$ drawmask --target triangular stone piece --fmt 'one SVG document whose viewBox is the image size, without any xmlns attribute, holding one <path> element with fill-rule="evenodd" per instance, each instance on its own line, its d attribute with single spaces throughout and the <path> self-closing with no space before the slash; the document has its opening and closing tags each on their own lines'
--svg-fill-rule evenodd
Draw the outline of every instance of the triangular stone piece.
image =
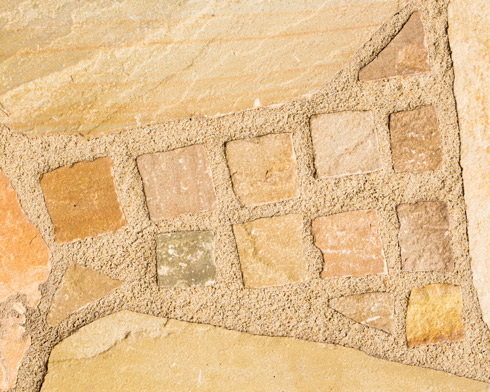
<svg viewBox="0 0 490 392">
<path fill-rule="evenodd" d="M 47 320 L 50 325 L 55 325 L 67 317 L 73 312 L 103 297 L 116 288 L 121 285 L 121 282 L 88 268 L 74 264 L 69 266 L 63 278 L 60 289 L 56 292 L 53 301 Z"/>
<path fill-rule="evenodd" d="M 378 55 L 373 61 L 360 70 L 359 77 L 360 81 L 382 79 L 399 76 L 403 76 L 429 72 L 427 48 L 425 40 L 425 34 L 420 12 L 414 12 L 397 35 L 393 39 Z"/>
</svg>

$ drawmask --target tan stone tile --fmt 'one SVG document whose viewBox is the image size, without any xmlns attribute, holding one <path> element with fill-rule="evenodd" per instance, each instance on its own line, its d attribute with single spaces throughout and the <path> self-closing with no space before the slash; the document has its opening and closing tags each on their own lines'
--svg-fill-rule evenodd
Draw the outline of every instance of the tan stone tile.
<svg viewBox="0 0 490 392">
<path fill-rule="evenodd" d="M 260 219 L 242 224 L 237 224 L 233 227 L 239 254 L 244 283 L 245 287 L 264 287 L 281 285 L 303 281 L 307 279 L 307 265 L 303 253 L 303 224 L 301 215 L 287 215 Z"/>
<path fill-rule="evenodd" d="M 310 126 L 312 137 L 316 173 L 318 178 L 334 177 L 372 172 L 382 168 L 381 158 L 376 137 L 374 120 L 370 111 L 347 111 L 343 112 L 321 114 L 313 116 L 310 120 Z"/>
<path fill-rule="evenodd" d="M 428 60 L 427 47 L 423 25 L 420 12 L 414 12 L 398 34 L 394 38 L 377 56 L 374 60 L 359 71 L 359 77 L 360 81 L 381 79 L 399 76 L 413 75 L 430 71 Z"/>
<path fill-rule="evenodd" d="M 460 287 L 446 284 L 433 284 L 420 288 L 413 288 L 411 292 L 407 310 L 406 327 L 406 334 L 409 347 L 425 344 L 431 344 L 461 340 L 465 337 L 464 327 L 461 316 L 462 308 L 462 295 Z"/>
<path fill-rule="evenodd" d="M 386 266 L 381 239 L 379 233 L 379 225 L 376 210 L 361 210 L 346 212 L 317 218 L 312 221 L 312 228 L 315 244 L 322 252 L 324 260 L 324 267 L 321 275 L 323 278 L 351 276 L 359 277 L 374 274 L 386 274 Z"/>
<path fill-rule="evenodd" d="M 207 153 L 205 147 L 201 145 L 195 145 L 170 151 L 143 155 L 137 158 L 138 167 L 143 180 L 145 194 L 150 215 L 152 220 L 172 219 L 184 214 L 194 214 L 214 210 L 217 204 L 211 172 L 208 162 Z"/>
<path fill-rule="evenodd" d="M 115 189 L 112 171 L 112 161 L 108 158 L 100 158 L 93 161 L 84 161 L 76 163 L 72 166 L 65 166 L 45 174 L 41 179 L 41 185 L 54 228 L 56 242 L 68 242 L 89 237 L 94 237 L 105 233 L 114 232 L 126 226 L 126 221 L 120 207 Z"/>
<path fill-rule="evenodd" d="M 329 304 L 330 307 L 349 318 L 355 321 L 384 331 L 388 333 L 393 333 L 394 302 L 394 298 L 391 293 L 377 292 L 373 292 L 330 299 Z"/>
<path fill-rule="evenodd" d="M 65 273 L 60 287 L 55 294 L 50 310 L 46 319 L 50 325 L 56 325 L 67 317 L 72 313 L 97 300 L 108 294 L 113 290 L 121 285 L 121 281 L 112 279 L 105 275 L 88 268 L 83 267 L 77 264 L 71 264 Z"/>
<path fill-rule="evenodd" d="M 416 271 L 452 271 L 454 267 L 451 244 L 451 238 L 449 227 L 447 207 L 446 203 L 438 201 L 428 201 L 411 204 L 402 204 L 397 207 L 397 211 L 400 222 L 399 241 L 401 250 L 402 264 L 402 269 L 409 272 Z"/>
<path fill-rule="evenodd" d="M 237 140 L 226 143 L 226 154 L 234 189 L 241 202 L 245 205 L 255 205 L 280 201 L 298 197 L 299 193 L 296 162 L 292 141 L 291 133 L 269 135 L 250 139 Z"/>
</svg>

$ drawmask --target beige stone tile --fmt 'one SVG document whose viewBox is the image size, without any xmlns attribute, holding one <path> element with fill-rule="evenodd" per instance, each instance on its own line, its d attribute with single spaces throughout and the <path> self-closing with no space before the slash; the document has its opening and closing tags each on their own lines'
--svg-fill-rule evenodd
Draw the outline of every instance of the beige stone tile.
<svg viewBox="0 0 490 392">
<path fill-rule="evenodd" d="M 205 147 L 201 145 L 195 145 L 166 152 L 155 153 L 143 155 L 137 158 L 138 168 L 142 177 L 149 213 L 152 220 L 172 219 L 185 214 L 194 214 L 214 210 L 217 205 L 212 176 Z"/>
<path fill-rule="evenodd" d="M 293 214 L 260 219 L 242 224 L 237 224 L 233 227 L 239 254 L 244 283 L 245 287 L 260 287 L 275 286 L 300 282 L 307 279 L 307 265 L 303 253 L 303 224 L 301 216 Z"/>
<path fill-rule="evenodd" d="M 334 177 L 372 172 L 382 168 L 381 156 L 379 150 L 372 113 L 367 111 L 344 111 L 346 112 L 329 113 L 312 116 L 310 120 L 310 126 L 312 137 L 316 173 L 318 178 Z"/>
<path fill-rule="evenodd" d="M 397 211 L 400 222 L 399 243 L 401 249 L 402 265 L 402 269 L 407 272 L 420 271 L 453 271 L 454 265 L 451 244 L 451 238 L 449 227 L 447 207 L 446 203 L 438 201 L 427 201 L 410 204 L 402 204 L 397 207 Z"/>
<path fill-rule="evenodd" d="M 431 344 L 461 340 L 465 338 L 465 332 L 461 316 L 462 308 L 462 296 L 461 289 L 457 286 L 442 284 L 434 284 L 419 288 L 413 288 L 410 295 L 407 312 L 406 325 L 406 334 L 409 347 L 425 344 Z"/>
<path fill-rule="evenodd" d="M 94 237 L 106 233 L 114 232 L 126 226 L 126 221 L 121 209 L 115 189 L 112 171 L 112 161 L 108 158 L 100 158 L 93 161 L 84 161 L 76 163 L 72 166 L 65 166 L 45 174 L 41 177 L 41 186 L 45 197 L 46 205 L 54 227 L 55 238 L 57 242 L 68 242 L 89 237 Z"/>
<path fill-rule="evenodd" d="M 296 161 L 292 141 L 291 133 L 269 135 L 250 139 L 237 140 L 226 143 L 226 154 L 235 192 L 242 203 L 247 206 L 268 203 L 290 199 L 299 196 Z"/>
<path fill-rule="evenodd" d="M 312 221 L 312 228 L 315 244 L 322 252 L 324 260 L 324 267 L 321 276 L 325 278 L 349 276 L 359 277 L 374 274 L 386 274 L 386 266 L 381 239 L 379 233 L 379 224 L 376 210 L 361 210 L 359 211 L 351 211 L 317 218 Z"/>
<path fill-rule="evenodd" d="M 428 60 L 427 47 L 423 25 L 420 12 L 414 12 L 401 30 L 395 37 L 377 56 L 374 60 L 359 71 L 359 77 L 360 81 L 381 79 L 399 76 L 413 75 L 430 71 Z"/>
</svg>

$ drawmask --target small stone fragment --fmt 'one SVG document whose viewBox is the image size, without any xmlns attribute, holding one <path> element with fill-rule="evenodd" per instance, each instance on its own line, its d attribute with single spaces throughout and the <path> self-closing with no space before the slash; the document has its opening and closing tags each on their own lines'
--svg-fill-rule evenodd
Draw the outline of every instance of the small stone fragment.
<svg viewBox="0 0 490 392">
<path fill-rule="evenodd" d="M 117 198 L 112 171 L 112 160 L 106 157 L 97 159 L 93 161 L 84 161 L 76 163 L 72 167 L 67 166 L 59 168 L 43 175 L 41 185 L 45 198 L 48 211 L 51 217 L 54 228 L 55 237 L 57 242 L 68 242 L 95 236 L 116 231 L 126 226 L 126 222 Z"/>
<path fill-rule="evenodd" d="M 465 335 L 461 314 L 462 310 L 462 295 L 460 287 L 446 284 L 434 284 L 419 288 L 412 288 L 407 310 L 406 329 L 407 342 L 409 347 L 425 344 L 431 344 L 461 340 L 464 339 Z"/>
<path fill-rule="evenodd" d="M 161 286 L 171 286 L 188 287 L 197 285 L 202 286 L 212 285 L 215 281 L 216 273 L 216 269 L 214 255 L 214 234 L 210 231 L 191 231 L 187 232 L 177 232 L 159 235 L 157 239 L 157 264 L 158 284 Z"/>
<path fill-rule="evenodd" d="M 372 274 L 386 274 L 386 266 L 381 239 L 379 233 L 378 217 L 375 210 L 360 210 L 347 212 L 316 218 L 312 223 L 312 231 L 316 245 L 322 252 L 324 259 L 324 267 L 321 278 L 352 276 L 359 277 Z"/>
<path fill-rule="evenodd" d="M 207 153 L 205 147 L 201 145 L 195 145 L 170 151 L 143 155 L 137 158 L 138 167 L 143 180 L 144 189 L 151 220 L 172 219 L 184 214 L 194 214 L 214 210 L 217 204 L 211 171 L 208 162 Z"/>
<path fill-rule="evenodd" d="M 373 172 L 382 168 L 381 159 L 377 141 L 372 113 L 367 111 L 346 111 L 344 112 L 320 114 L 311 117 L 310 122 L 316 171 L 318 178 L 334 177 Z"/>
<path fill-rule="evenodd" d="M 427 46 L 425 40 L 425 34 L 420 12 L 414 12 L 397 35 L 393 39 L 377 56 L 374 60 L 359 71 L 359 80 L 364 81 L 381 79 L 399 76 L 413 75 L 430 71 L 428 61 Z"/>
<path fill-rule="evenodd" d="M 226 154 L 235 192 L 242 203 L 247 206 L 275 202 L 294 198 L 299 196 L 296 161 L 290 132 L 283 134 L 274 134 L 255 138 L 231 141 L 226 144 Z"/>
<path fill-rule="evenodd" d="M 400 222 L 399 242 L 401 250 L 402 265 L 402 269 L 408 272 L 419 271 L 452 271 L 454 267 L 451 244 L 451 238 L 449 227 L 447 207 L 446 203 L 439 201 L 426 201 L 412 204 L 402 204 L 397 207 L 397 211 Z"/>
<path fill-rule="evenodd" d="M 377 292 L 352 295 L 338 298 L 334 298 L 329 301 L 329 306 L 340 313 L 355 321 L 384 331 L 388 333 L 393 333 L 394 302 L 394 298 L 391 293 Z"/>
<path fill-rule="evenodd" d="M 301 216 L 293 214 L 268 218 L 263 218 L 253 221 L 233 226 L 239 254 L 244 283 L 245 287 L 262 287 L 283 285 L 307 280 L 307 268 L 306 261 L 303 256 L 303 224 Z"/>
</svg>

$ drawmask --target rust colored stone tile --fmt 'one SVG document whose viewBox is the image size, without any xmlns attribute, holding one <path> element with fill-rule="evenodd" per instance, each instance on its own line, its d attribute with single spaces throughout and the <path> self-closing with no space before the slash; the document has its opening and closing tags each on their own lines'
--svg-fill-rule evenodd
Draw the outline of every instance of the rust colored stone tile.
<svg viewBox="0 0 490 392">
<path fill-rule="evenodd" d="M 106 295 L 113 290 L 121 285 L 121 282 L 88 268 L 83 267 L 77 264 L 71 264 L 68 268 L 64 276 L 60 287 L 55 294 L 47 319 L 49 325 L 56 325 L 74 312 Z"/>
<path fill-rule="evenodd" d="M 390 115 L 390 122 L 391 144 L 394 171 L 418 173 L 430 170 L 434 170 L 439 167 L 442 159 L 441 144 L 441 140 L 436 113 L 432 106 L 422 106 L 410 111 L 397 112 Z"/>
<path fill-rule="evenodd" d="M 406 323 L 406 334 L 409 347 L 425 344 L 431 344 L 461 340 L 465 337 L 464 327 L 461 316 L 462 308 L 462 295 L 460 287 L 446 284 L 433 284 L 420 288 L 413 288 L 410 297 L 408 305 Z"/>
<path fill-rule="evenodd" d="M 402 269 L 409 272 L 416 271 L 452 271 L 454 267 L 451 244 L 451 237 L 449 229 L 448 215 L 446 203 L 438 201 L 429 201 L 427 202 L 420 202 L 413 204 L 402 204 L 397 207 L 398 216 L 400 221 L 399 244 L 400 244 L 402 261 Z"/>
<path fill-rule="evenodd" d="M 384 331 L 388 333 L 393 333 L 394 302 L 394 298 L 391 293 L 377 292 L 352 295 L 338 298 L 334 298 L 329 301 L 329 306 L 340 313 L 355 321 Z"/>
<path fill-rule="evenodd" d="M 307 268 L 306 261 L 303 256 L 303 224 L 301 215 L 286 215 L 269 218 L 264 218 L 242 224 L 233 225 L 239 254 L 244 283 L 245 287 L 260 287 L 275 286 L 307 280 Z"/>
<path fill-rule="evenodd" d="M 294 198 L 299 196 L 296 161 L 292 143 L 292 138 L 290 133 L 274 134 L 255 138 L 232 141 L 226 144 L 226 154 L 235 192 L 242 203 L 247 206 L 275 202 Z"/>
<path fill-rule="evenodd" d="M 0 302 L 12 295 L 22 294 L 27 296 L 27 304 L 34 307 L 39 303 L 40 295 L 38 288 L 39 284 L 45 281 L 50 271 L 50 252 L 38 230 L 27 218 L 22 210 L 14 190 L 11 186 L 6 176 L 0 172 Z"/>
<path fill-rule="evenodd" d="M 101 158 L 93 161 L 86 161 L 75 163 L 72 167 L 67 166 L 59 168 L 44 175 L 41 180 L 41 186 L 45 197 L 47 208 L 53 223 L 56 242 L 67 242 L 97 236 L 105 233 L 117 231 L 125 226 L 126 222 L 120 207 L 115 189 L 112 172 L 112 161 L 108 158 Z"/>
<path fill-rule="evenodd" d="M 195 145 L 170 151 L 143 155 L 137 158 L 138 167 L 143 180 L 145 194 L 150 216 L 152 220 L 172 219 L 184 214 L 194 214 L 214 210 L 217 204 L 211 172 L 208 162 L 207 153 L 205 147 L 201 145 Z"/>
<path fill-rule="evenodd" d="M 376 136 L 374 120 L 370 111 L 346 111 L 342 112 L 321 114 L 312 116 L 310 120 L 310 127 L 312 136 L 315 166 L 318 178 L 335 177 L 372 172 L 382 168 L 381 159 Z"/>
<path fill-rule="evenodd" d="M 312 230 L 316 246 L 321 250 L 324 258 L 324 267 L 321 278 L 352 276 L 359 277 L 374 274 L 386 274 L 386 267 L 382 243 L 379 233 L 379 225 L 376 210 L 360 210 L 347 212 L 316 218 L 312 223 Z"/>
<path fill-rule="evenodd" d="M 425 34 L 420 12 L 414 12 L 400 31 L 393 39 L 378 55 L 374 60 L 359 71 L 359 77 L 360 81 L 381 79 L 400 76 L 412 75 L 431 71 L 429 70 L 427 48 L 425 40 Z"/>
</svg>

